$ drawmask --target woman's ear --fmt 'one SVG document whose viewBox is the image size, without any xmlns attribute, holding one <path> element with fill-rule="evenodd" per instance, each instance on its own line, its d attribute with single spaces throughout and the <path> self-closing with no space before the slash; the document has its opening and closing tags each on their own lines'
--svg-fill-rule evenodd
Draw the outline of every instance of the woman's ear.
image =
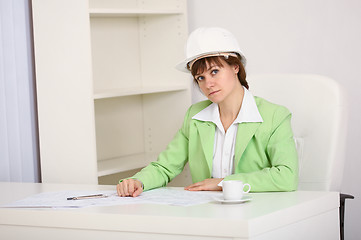
<svg viewBox="0 0 361 240">
<path fill-rule="evenodd" d="M 235 64 L 234 67 L 235 74 L 238 74 L 239 70 L 239 65 Z"/>
</svg>

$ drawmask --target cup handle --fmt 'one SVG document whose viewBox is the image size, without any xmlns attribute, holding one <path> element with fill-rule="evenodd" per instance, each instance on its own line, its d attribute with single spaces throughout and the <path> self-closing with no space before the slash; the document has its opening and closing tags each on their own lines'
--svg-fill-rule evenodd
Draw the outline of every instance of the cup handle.
<svg viewBox="0 0 361 240">
<path fill-rule="evenodd" d="M 252 189 L 251 188 L 250 184 L 246 183 L 243 185 L 243 192 L 246 193 L 250 193 L 248 192 Z M 244 187 L 247 186 L 248 186 L 248 190 L 246 191 L 244 191 Z"/>
</svg>

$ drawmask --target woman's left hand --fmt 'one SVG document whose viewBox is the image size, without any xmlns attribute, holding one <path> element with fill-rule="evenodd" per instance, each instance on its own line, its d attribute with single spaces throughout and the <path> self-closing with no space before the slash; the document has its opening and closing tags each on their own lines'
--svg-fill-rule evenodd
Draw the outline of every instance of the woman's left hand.
<svg viewBox="0 0 361 240">
<path fill-rule="evenodd" d="M 185 190 L 194 191 L 221 191 L 222 189 L 223 188 L 217 185 L 224 179 L 222 178 L 210 178 L 203 180 L 203 181 L 192 184 L 184 188 Z"/>
</svg>

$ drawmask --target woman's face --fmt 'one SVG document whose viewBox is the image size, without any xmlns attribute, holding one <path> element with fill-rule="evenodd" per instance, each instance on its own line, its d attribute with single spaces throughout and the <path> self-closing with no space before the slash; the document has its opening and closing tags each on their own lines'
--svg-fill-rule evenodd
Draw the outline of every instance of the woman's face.
<svg viewBox="0 0 361 240">
<path fill-rule="evenodd" d="M 228 65 L 224 60 L 221 60 L 223 67 L 219 66 L 214 63 L 208 63 L 207 61 L 207 66 L 205 72 L 194 75 L 195 80 L 197 81 L 200 88 L 204 95 L 211 101 L 215 103 L 221 103 L 229 97 L 232 93 L 238 89 L 241 85 L 238 79 L 237 74 L 239 70 L 239 66 Z"/>
</svg>

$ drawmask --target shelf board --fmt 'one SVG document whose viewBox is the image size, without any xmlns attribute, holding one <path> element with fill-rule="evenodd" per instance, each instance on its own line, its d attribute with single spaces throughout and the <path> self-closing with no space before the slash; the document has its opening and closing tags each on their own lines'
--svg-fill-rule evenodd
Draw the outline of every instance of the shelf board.
<svg viewBox="0 0 361 240">
<path fill-rule="evenodd" d="M 97 8 L 90 8 L 89 11 L 90 17 L 134 17 L 138 16 L 157 15 L 171 15 L 182 14 L 184 13 L 180 10 L 176 9 L 153 10 L 147 9 L 127 9 Z"/>
<path fill-rule="evenodd" d="M 93 98 L 96 99 L 102 99 L 106 98 L 119 97 L 137 95 L 147 94 L 158 93 L 167 92 L 178 91 L 187 90 L 189 86 L 182 85 L 180 86 L 173 86 L 147 87 L 143 87 L 127 89 L 116 89 L 104 90 L 97 92 L 94 93 Z"/>
<path fill-rule="evenodd" d="M 107 160 L 99 160 L 98 163 L 98 177 L 114 174 L 116 173 L 123 172 L 147 166 L 150 162 L 155 161 L 157 160 L 158 154 L 159 153 L 142 153 L 140 154 L 135 154 L 133 155 L 120 157 Z"/>
</svg>

